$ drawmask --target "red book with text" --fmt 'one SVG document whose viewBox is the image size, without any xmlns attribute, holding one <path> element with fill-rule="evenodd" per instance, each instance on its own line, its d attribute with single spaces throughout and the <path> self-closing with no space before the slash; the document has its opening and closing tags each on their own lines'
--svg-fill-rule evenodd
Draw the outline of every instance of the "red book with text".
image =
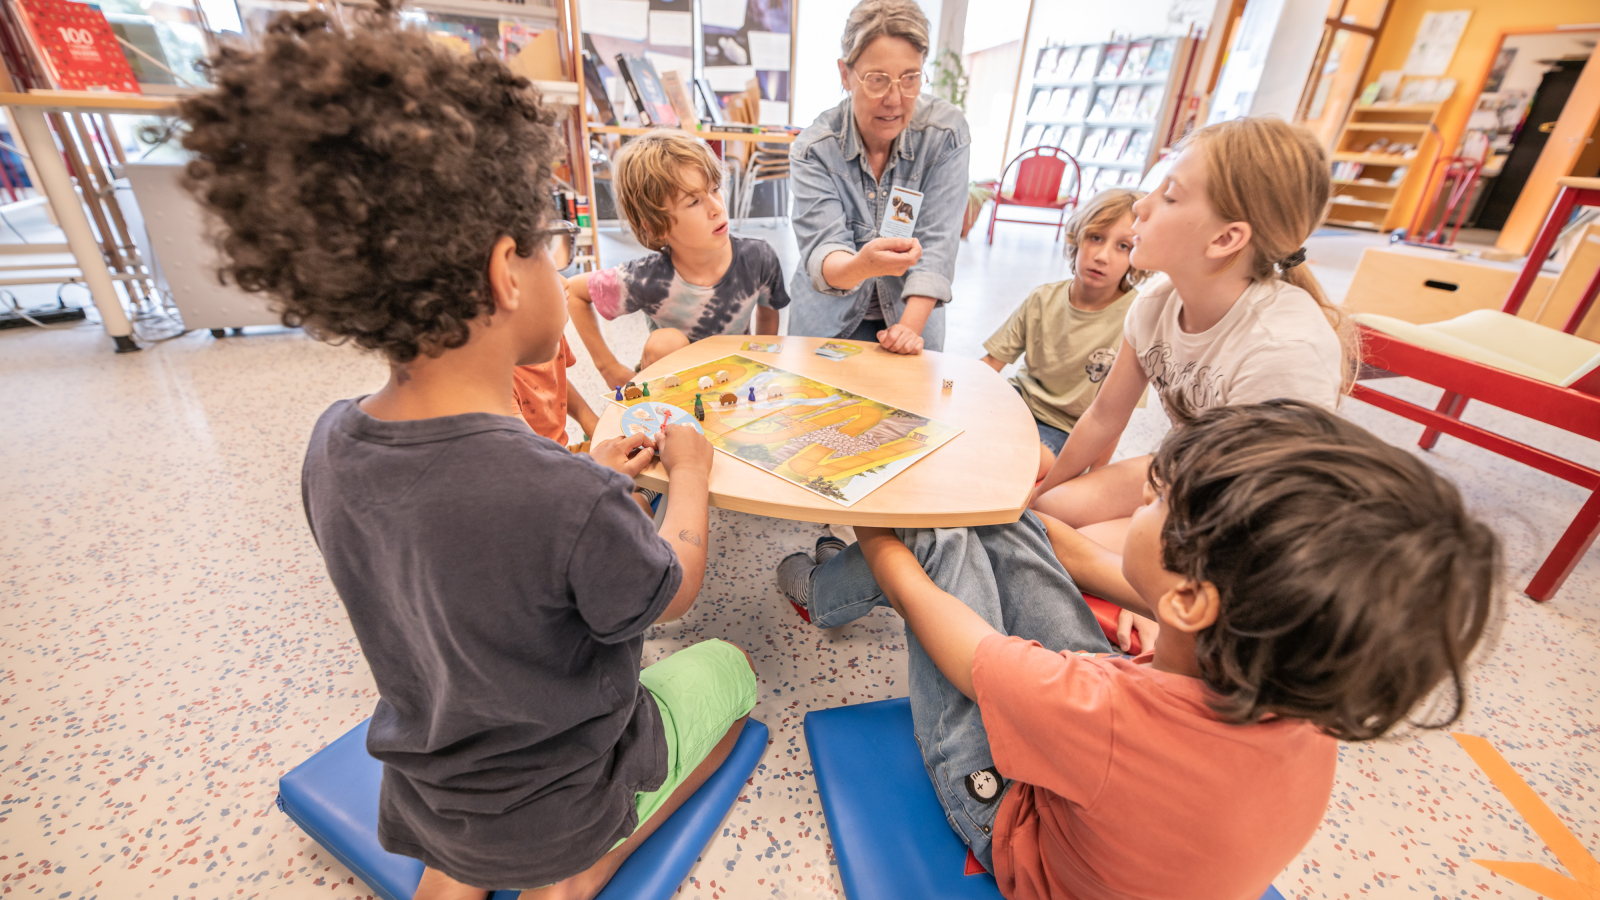
<svg viewBox="0 0 1600 900">
<path fill-rule="evenodd" d="M 64 90 L 92 90 L 140 93 L 139 84 L 108 21 L 97 7 L 71 0 L 15 0 L 25 22 L 56 87 Z"/>
</svg>

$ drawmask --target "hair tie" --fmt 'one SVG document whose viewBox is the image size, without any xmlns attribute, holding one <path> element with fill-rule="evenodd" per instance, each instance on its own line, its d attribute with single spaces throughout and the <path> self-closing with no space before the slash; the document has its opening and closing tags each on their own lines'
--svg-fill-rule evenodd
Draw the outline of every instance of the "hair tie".
<svg viewBox="0 0 1600 900">
<path fill-rule="evenodd" d="M 1306 258 L 1306 251 L 1304 245 L 1278 263 L 1279 268 L 1286 271 L 1305 262 Z"/>
</svg>

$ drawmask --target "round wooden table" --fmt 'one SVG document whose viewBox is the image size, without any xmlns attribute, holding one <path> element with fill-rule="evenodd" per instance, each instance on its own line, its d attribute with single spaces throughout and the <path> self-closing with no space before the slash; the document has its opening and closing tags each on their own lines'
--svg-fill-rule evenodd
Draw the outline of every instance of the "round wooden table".
<svg viewBox="0 0 1600 900">
<path fill-rule="evenodd" d="M 982 361 L 926 351 L 916 357 L 893 354 L 870 342 L 856 342 L 863 352 L 838 362 L 813 352 L 828 339 L 785 336 L 715 336 L 695 343 L 660 360 L 639 375 L 637 380 L 654 379 L 730 355 L 740 355 L 959 427 L 963 431 L 849 508 L 724 453 L 717 452 L 710 477 L 710 504 L 716 507 L 799 521 L 889 527 L 957 527 L 1017 521 L 1024 510 L 1037 473 L 1039 440 L 1035 422 L 1017 391 Z M 607 402 L 596 429 L 595 440 L 620 436 L 623 407 Z M 666 492 L 666 472 L 657 461 L 636 479 L 641 486 Z M 782 353 L 761 353 L 739 349 L 748 341 L 782 344 Z M 941 388 L 945 378 L 954 382 L 950 392 Z"/>
</svg>

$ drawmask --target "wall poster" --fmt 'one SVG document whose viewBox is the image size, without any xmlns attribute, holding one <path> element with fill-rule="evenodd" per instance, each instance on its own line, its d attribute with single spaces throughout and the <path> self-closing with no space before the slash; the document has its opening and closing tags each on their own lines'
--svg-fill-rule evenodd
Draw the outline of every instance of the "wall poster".
<svg viewBox="0 0 1600 900">
<path fill-rule="evenodd" d="M 743 91 L 752 77 L 760 83 L 762 100 L 759 118 L 761 124 L 789 124 L 792 83 L 791 73 L 793 56 L 792 32 L 793 0 L 701 0 L 704 76 L 719 97 Z"/>
</svg>

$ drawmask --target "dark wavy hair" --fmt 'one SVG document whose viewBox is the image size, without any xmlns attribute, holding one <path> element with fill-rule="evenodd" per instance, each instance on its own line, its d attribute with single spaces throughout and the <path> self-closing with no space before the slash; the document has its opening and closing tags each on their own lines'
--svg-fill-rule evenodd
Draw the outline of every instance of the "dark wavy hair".
<svg viewBox="0 0 1600 900">
<path fill-rule="evenodd" d="M 1325 410 L 1296 401 L 1276 400 L 1267 403 L 1209 409 L 1170 433 L 1153 459 L 1149 478 L 1166 500 L 1169 513 L 1161 534 L 1165 569 L 1216 586 L 1221 600 L 1217 621 L 1196 636 L 1196 654 L 1203 680 L 1213 693 L 1212 708 L 1225 720 L 1244 724 L 1272 716 L 1305 719 L 1339 740 L 1378 738 L 1421 706 L 1448 708 L 1415 725 L 1442 728 L 1460 716 L 1466 697 L 1465 664 L 1496 615 L 1501 554 L 1495 533 L 1467 513 L 1457 489 L 1420 460 Z"/>
<path fill-rule="evenodd" d="M 422 32 L 400 29 L 395 4 L 384 1 L 347 28 L 318 10 L 276 16 L 257 51 L 225 46 L 205 63 L 216 89 L 181 102 L 189 188 L 220 222 L 221 279 L 270 296 L 284 323 L 334 343 L 352 342 L 401 364 L 465 344 L 471 319 L 493 309 L 487 265 L 494 243 L 509 235 L 523 256 L 531 255 L 549 208 L 550 165 L 558 147 L 553 118 L 528 80 L 514 74 L 486 49 L 465 57 L 438 46 Z"/>
</svg>

